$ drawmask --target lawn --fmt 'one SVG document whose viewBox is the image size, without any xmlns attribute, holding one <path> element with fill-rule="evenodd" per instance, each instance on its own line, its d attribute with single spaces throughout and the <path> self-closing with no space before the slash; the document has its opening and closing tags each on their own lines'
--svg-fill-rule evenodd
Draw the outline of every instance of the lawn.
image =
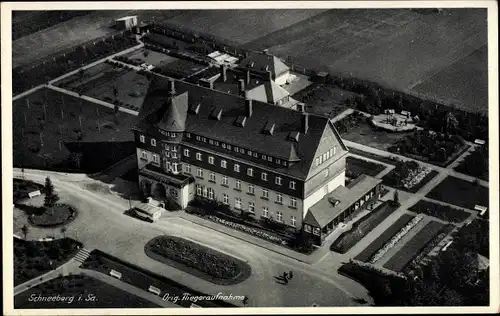
<svg viewBox="0 0 500 316">
<path fill-rule="evenodd" d="M 464 158 L 464 160 L 454 169 L 459 172 L 475 177 L 479 178 L 485 181 L 489 181 L 489 154 L 488 143 L 480 147 L 475 149 L 474 151 Z"/>
<path fill-rule="evenodd" d="M 29 197 L 28 194 L 34 191 L 40 190 L 42 192 L 44 187 L 43 185 L 29 180 L 25 180 L 13 178 L 13 199 L 14 203 L 16 203 L 21 200 Z"/>
<path fill-rule="evenodd" d="M 386 167 L 383 165 L 375 163 L 365 160 L 350 156 L 346 158 L 346 176 L 352 178 L 356 178 L 362 174 L 366 174 L 373 177 L 380 173 L 381 171 L 385 170 Z"/>
<path fill-rule="evenodd" d="M 445 205 L 443 205 L 424 200 L 419 200 L 416 204 L 409 208 L 410 211 L 417 213 L 421 213 L 438 218 L 451 223 L 458 223 L 462 222 L 468 218 L 471 214 L 465 211 Z"/>
<path fill-rule="evenodd" d="M 389 227 L 377 238 L 371 243 L 359 254 L 355 258 L 356 260 L 363 261 L 367 261 L 382 247 L 396 234 L 412 220 L 416 216 L 408 214 L 404 214 Z"/>
<path fill-rule="evenodd" d="M 14 286 L 19 285 L 29 280 L 44 274 L 61 265 L 73 257 L 78 252 L 78 248 L 83 245 L 79 242 L 69 238 L 59 239 L 51 241 L 27 241 L 14 238 Z"/>
<path fill-rule="evenodd" d="M 168 60 L 160 63 L 155 69 L 155 71 L 166 76 L 171 77 L 177 79 L 182 79 L 187 77 L 197 72 L 207 68 L 207 66 L 191 61 L 183 59 L 177 59 L 172 60 Z"/>
<path fill-rule="evenodd" d="M 474 210 L 475 205 L 489 206 L 489 190 L 488 188 L 472 182 L 450 176 L 448 176 L 431 191 L 426 197 L 469 209 Z"/>
<path fill-rule="evenodd" d="M 383 184 L 397 189 L 401 189 L 413 193 L 415 193 L 426 184 L 436 176 L 438 172 L 427 167 L 420 166 L 417 162 L 413 161 L 399 161 L 396 165 L 396 167 L 383 177 Z"/>
<path fill-rule="evenodd" d="M 131 294 L 109 284 L 85 275 L 70 275 L 56 278 L 36 286 L 14 297 L 14 307 L 20 309 L 25 309 L 72 308 L 158 308 L 161 307 L 147 300 Z M 43 297 L 66 297 L 70 300 L 50 302 L 39 302 L 29 299 L 33 297 L 38 298 L 40 294 Z"/>
<path fill-rule="evenodd" d="M 47 208 L 44 206 L 38 207 L 30 205 L 20 204 L 16 204 L 16 207 L 24 211 L 28 217 L 30 224 L 34 226 L 39 227 L 52 228 L 64 225 L 68 223 L 74 219 L 77 213 L 72 207 L 64 204 L 56 204 L 51 208 Z"/>
<path fill-rule="evenodd" d="M 131 128 L 136 124 L 136 117 L 119 111 L 115 117 L 113 110 L 90 102 L 49 89 L 41 89 L 31 94 L 13 102 L 13 149 L 14 153 L 13 162 L 15 167 L 42 169 L 55 169 L 59 171 L 72 171 L 90 173 L 98 172 L 123 159 L 135 153 L 135 147 Z"/>
<path fill-rule="evenodd" d="M 350 249 L 369 233 L 376 227 L 379 225 L 397 209 L 397 207 L 395 207 L 388 202 L 387 202 L 380 205 L 375 209 L 356 222 L 350 230 L 342 233 L 331 245 L 330 250 L 341 253 L 346 253 Z"/>
<path fill-rule="evenodd" d="M 446 225 L 436 221 L 430 221 L 409 241 L 388 260 L 383 266 L 388 269 L 393 271 L 398 272 L 402 271 L 407 264 L 420 253 L 421 250 L 424 249 L 427 244 L 432 241 L 434 237 L 436 237 L 445 226 Z"/>
<path fill-rule="evenodd" d="M 150 258 L 172 266 L 216 284 L 222 284 L 226 285 L 240 283 L 251 275 L 251 269 L 249 265 L 243 261 L 202 245 L 182 238 L 164 235 L 155 238 L 148 242 L 145 247 L 145 252 Z"/>
<path fill-rule="evenodd" d="M 193 296 L 205 296 L 206 294 L 199 292 L 165 277 L 156 274 L 152 272 L 124 261 L 95 249 L 86 261 L 82 264 L 82 268 L 95 270 L 102 273 L 109 275 L 111 269 L 122 273 L 121 281 L 125 282 L 141 289 L 147 291 L 151 285 L 161 289 L 160 297 L 164 297 L 167 293 L 171 296 L 181 296 L 185 293 L 189 293 Z M 196 303 L 204 307 L 234 307 L 233 305 L 219 300 L 207 301 L 209 300 L 203 300 Z M 183 307 L 189 307 L 191 302 L 184 300 L 179 300 L 178 304 Z"/>
</svg>

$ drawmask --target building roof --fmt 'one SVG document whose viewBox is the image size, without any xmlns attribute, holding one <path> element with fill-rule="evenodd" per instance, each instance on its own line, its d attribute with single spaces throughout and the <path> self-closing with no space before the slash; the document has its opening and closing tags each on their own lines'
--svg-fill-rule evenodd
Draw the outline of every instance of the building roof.
<svg viewBox="0 0 500 316">
<path fill-rule="evenodd" d="M 162 210 L 162 209 L 151 204 L 147 203 L 142 203 L 140 204 L 135 206 L 135 208 L 143 213 L 147 214 L 151 216 L 155 214 L 157 212 Z"/>
<path fill-rule="evenodd" d="M 188 107 L 188 92 L 183 92 L 185 93 L 168 98 L 164 105 L 157 112 L 153 113 L 150 118 L 150 122 L 154 124 L 159 128 L 165 130 L 173 132 L 183 132 L 185 129 L 185 125 Z"/>
<path fill-rule="evenodd" d="M 315 204 L 309 208 L 304 220 L 304 223 L 315 226 L 324 227 L 330 222 L 332 221 L 339 215 L 382 181 L 382 180 L 363 174 L 355 180 L 355 185 L 350 187 L 340 186 L 325 196 Z"/>
<path fill-rule="evenodd" d="M 256 100 L 273 104 L 287 96 L 290 94 L 284 89 L 273 81 L 266 81 L 262 84 L 246 92 L 249 99 Z"/>
<path fill-rule="evenodd" d="M 251 52 L 248 56 L 239 63 L 240 67 L 258 72 L 263 72 L 270 71 L 274 77 L 275 77 L 289 70 L 289 67 L 285 64 L 278 58 L 272 55 L 268 54 L 264 52 Z"/>
<path fill-rule="evenodd" d="M 334 128 L 326 117 L 309 114 L 308 119 L 309 128 L 306 134 L 302 133 L 303 113 L 257 101 L 252 101 L 252 116 L 246 119 L 242 127 L 235 124 L 238 117 L 247 115 L 245 99 L 239 96 L 223 93 L 219 91 L 199 86 L 182 81 L 175 80 L 175 90 L 181 94 L 187 91 L 188 107 L 194 106 L 199 108 L 197 112 L 189 110 L 185 122 L 185 132 L 191 133 L 226 143 L 259 153 L 269 155 L 280 159 L 287 160 L 291 158 L 301 160 L 290 166 L 273 165 L 277 171 L 304 180 L 308 174 L 321 138 L 326 128 Z M 157 133 L 157 128 L 150 122 L 151 113 L 159 112 L 170 96 L 168 91 L 169 79 L 157 76 L 153 76 L 138 117 L 138 122 L 135 129 L 147 133 Z M 210 116 L 215 106 L 222 111 L 220 120 L 214 119 Z M 262 132 L 271 119 L 274 124 L 272 135 Z M 290 140 L 288 136 L 292 132 L 299 132 L 298 141 Z M 256 163 L 269 165 L 260 159 L 255 158 Z M 211 150 L 222 150 L 212 145 Z M 243 159 L 254 159 L 244 154 Z M 194 142 L 194 140 L 183 139 L 184 142 Z M 173 102 L 170 104 L 180 104 L 180 102 Z M 238 156 L 237 152 L 230 155 Z M 186 113 L 182 109 L 181 114 Z"/>
<path fill-rule="evenodd" d="M 114 21 L 120 21 L 132 19 L 137 18 L 137 15 L 132 15 L 134 16 L 127 16 L 120 18 L 119 18 Z"/>
</svg>

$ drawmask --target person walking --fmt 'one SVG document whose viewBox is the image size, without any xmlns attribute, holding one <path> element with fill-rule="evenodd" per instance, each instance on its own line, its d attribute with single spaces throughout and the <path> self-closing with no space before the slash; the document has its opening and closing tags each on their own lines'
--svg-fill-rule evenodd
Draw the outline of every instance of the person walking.
<svg viewBox="0 0 500 316">
<path fill-rule="evenodd" d="M 285 284 L 289 283 L 288 282 L 287 274 L 285 271 L 283 274 L 283 279 Z"/>
<path fill-rule="evenodd" d="M 288 274 L 289 279 L 291 280 L 293 277 L 293 272 L 290 270 Z"/>
</svg>

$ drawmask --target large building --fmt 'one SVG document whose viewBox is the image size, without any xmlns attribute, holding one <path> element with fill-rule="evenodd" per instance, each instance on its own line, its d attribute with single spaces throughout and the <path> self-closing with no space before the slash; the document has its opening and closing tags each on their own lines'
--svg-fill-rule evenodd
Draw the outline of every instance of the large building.
<svg viewBox="0 0 500 316">
<path fill-rule="evenodd" d="M 345 187 L 345 172 L 347 149 L 329 118 L 289 109 L 235 94 L 230 94 L 208 87 L 171 79 L 156 77 L 151 83 L 138 117 L 138 123 L 134 129 L 139 173 L 139 183 L 145 195 L 161 200 L 167 197 L 173 199 L 184 209 L 195 196 L 219 200 L 234 209 L 248 211 L 257 218 L 270 218 L 311 235 L 318 245 L 343 220 L 365 201 L 378 193 L 379 180 L 369 177 L 360 178 L 351 188 Z"/>
</svg>

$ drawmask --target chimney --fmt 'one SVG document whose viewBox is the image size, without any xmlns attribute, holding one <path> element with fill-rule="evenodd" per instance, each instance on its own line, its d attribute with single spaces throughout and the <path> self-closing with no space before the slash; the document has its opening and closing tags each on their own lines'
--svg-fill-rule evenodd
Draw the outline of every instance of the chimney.
<svg viewBox="0 0 500 316">
<path fill-rule="evenodd" d="M 222 81 L 225 82 L 226 82 L 227 78 L 227 64 L 226 66 L 225 64 L 221 66 L 221 71 Z"/>
<path fill-rule="evenodd" d="M 267 78 L 270 82 L 271 81 L 273 80 L 272 76 L 272 72 L 270 70 L 266 70 L 267 74 Z"/>
<path fill-rule="evenodd" d="M 169 83 L 169 92 L 171 95 L 175 95 L 175 82 L 174 80 L 170 80 Z"/>
<path fill-rule="evenodd" d="M 247 115 L 247 117 L 251 117 L 251 116 L 253 112 L 253 107 L 252 100 L 247 97 L 249 96 L 245 95 L 245 103 Z"/>
<path fill-rule="evenodd" d="M 309 114 L 307 112 L 303 112 L 302 117 L 302 133 L 306 134 L 308 130 L 309 126 L 309 122 L 308 120 Z"/>
<path fill-rule="evenodd" d="M 237 80 L 239 81 L 239 91 L 241 95 L 244 95 L 245 89 L 245 81 L 246 80 L 242 79 Z"/>
<path fill-rule="evenodd" d="M 251 80 L 250 74 L 250 70 L 246 70 L 246 84 L 249 85 Z"/>
</svg>

